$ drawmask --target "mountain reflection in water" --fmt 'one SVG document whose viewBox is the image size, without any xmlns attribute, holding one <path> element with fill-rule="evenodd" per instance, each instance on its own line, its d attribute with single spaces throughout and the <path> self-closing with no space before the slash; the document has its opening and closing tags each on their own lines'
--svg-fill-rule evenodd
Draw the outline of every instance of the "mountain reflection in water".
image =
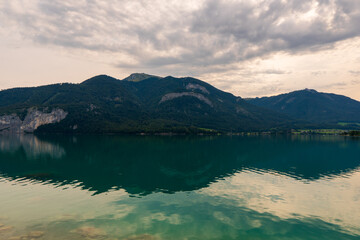
<svg viewBox="0 0 360 240">
<path fill-rule="evenodd" d="M 19 136 L 0 136 L 0 240 L 19 239 L 59 240 L 102 239 L 106 240 L 135 239 L 246 239 L 250 240 L 325 239 L 329 240 L 360 239 L 360 138 L 308 136 L 265 136 L 259 137 L 217 136 L 191 137 L 177 136 L 41 136 L 23 135 Z"/>
<path fill-rule="evenodd" d="M 250 170 L 268 172 L 274 172 L 305 181 L 313 181 L 324 177 L 328 178 L 351 171 L 359 167 L 360 161 L 353 158 L 358 155 L 360 142 L 350 138 L 339 142 L 333 137 L 234 137 L 143 137 L 89 136 L 41 138 L 30 135 L 21 136 L 0 137 L 0 170 L 3 175 L 11 179 L 28 178 L 55 184 L 68 184 L 72 182 L 80 183 L 80 187 L 93 191 L 97 194 L 116 189 L 125 189 L 128 193 L 141 195 L 157 192 L 173 193 L 179 191 L 188 191 L 200 189 L 206 187 L 211 183 L 239 171 Z"/>
</svg>

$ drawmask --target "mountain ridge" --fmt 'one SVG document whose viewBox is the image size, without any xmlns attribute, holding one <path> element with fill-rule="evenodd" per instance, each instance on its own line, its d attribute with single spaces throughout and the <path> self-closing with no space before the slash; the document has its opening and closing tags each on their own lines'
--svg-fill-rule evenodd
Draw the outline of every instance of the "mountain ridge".
<svg viewBox="0 0 360 240">
<path fill-rule="evenodd" d="M 304 89 L 268 97 L 261 97 L 246 99 L 249 103 L 282 113 L 294 118 L 308 120 L 306 121 L 317 123 L 335 123 L 343 121 L 348 122 L 360 122 L 360 102 L 346 96 L 330 93 L 319 92 L 313 89 L 309 89 Z"/>
<path fill-rule="evenodd" d="M 177 132 L 181 133 L 198 132 L 230 132 L 253 131 L 288 126 L 290 122 L 296 122 L 283 115 L 249 104 L 244 100 L 229 93 L 222 91 L 203 81 L 191 77 L 177 78 L 169 76 L 162 78 L 150 75 L 135 75 L 144 78 L 139 81 L 120 80 L 106 75 L 99 75 L 88 79 L 79 84 L 59 84 L 30 88 L 11 89 L 0 92 L 0 115 L 13 114 L 21 115 L 24 119 L 28 113 L 28 109 L 38 109 L 43 114 L 54 109 L 61 109 L 68 113 L 66 118 L 58 122 L 40 126 L 33 131 L 40 132 L 93 133 L 104 133 Z"/>
<path fill-rule="evenodd" d="M 0 116 L 9 116 L 15 113 L 22 121 L 29 113 L 29 109 L 36 109 L 40 115 L 46 115 L 54 109 L 60 109 L 67 113 L 66 117 L 60 121 L 50 121 L 32 131 L 40 133 L 160 133 L 164 132 L 181 133 L 206 133 L 260 131 L 276 131 L 309 126 L 313 127 L 320 122 L 309 121 L 269 107 L 253 102 L 263 100 L 268 98 L 245 99 L 223 91 L 201 80 L 190 77 L 177 78 L 172 76 L 162 77 L 140 73 L 135 73 L 121 80 L 107 75 L 97 75 L 78 84 L 57 84 L 28 88 L 18 88 L 0 91 Z M 307 90 L 311 94 L 320 94 L 314 90 Z M 5 129 L 5 127 L 0 124 L 0 129 Z M 5 126 L 11 126 L 10 122 Z"/>
</svg>

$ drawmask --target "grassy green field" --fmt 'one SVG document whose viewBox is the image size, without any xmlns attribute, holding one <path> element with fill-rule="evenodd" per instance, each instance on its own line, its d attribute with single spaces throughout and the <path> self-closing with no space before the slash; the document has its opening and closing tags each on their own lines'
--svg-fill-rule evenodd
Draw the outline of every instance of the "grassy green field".
<svg viewBox="0 0 360 240">
<path fill-rule="evenodd" d="M 341 129 L 298 129 L 291 132 L 294 134 L 300 134 L 302 135 L 313 134 L 332 135 L 339 135 L 344 134 L 345 131 Z"/>
<path fill-rule="evenodd" d="M 336 135 L 355 136 L 360 136 L 360 131 L 356 130 L 352 130 L 334 129 L 296 129 L 298 130 L 294 130 L 290 133 L 297 135 Z"/>
<path fill-rule="evenodd" d="M 339 125 L 343 127 L 350 126 L 351 125 L 360 126 L 360 123 L 348 122 L 338 122 L 338 126 Z"/>
</svg>

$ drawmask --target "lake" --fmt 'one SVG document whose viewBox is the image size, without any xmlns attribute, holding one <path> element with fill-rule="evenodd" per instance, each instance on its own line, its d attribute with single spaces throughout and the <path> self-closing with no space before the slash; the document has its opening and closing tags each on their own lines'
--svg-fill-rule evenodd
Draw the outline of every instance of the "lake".
<svg viewBox="0 0 360 240">
<path fill-rule="evenodd" d="M 297 239 L 360 239 L 360 138 L 329 136 L 197 136 L 41 136 L 24 135 L 20 136 L 0 136 L 0 240 L 60 239 L 72 240 L 81 239 L 128 240 L 153 239 Z"/>
</svg>

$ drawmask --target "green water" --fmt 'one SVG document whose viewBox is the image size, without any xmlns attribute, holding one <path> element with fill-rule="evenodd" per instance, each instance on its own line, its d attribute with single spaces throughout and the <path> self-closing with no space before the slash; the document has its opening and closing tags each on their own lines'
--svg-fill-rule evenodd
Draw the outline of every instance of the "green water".
<svg viewBox="0 0 360 240">
<path fill-rule="evenodd" d="M 360 239 L 360 139 L 339 137 L 216 137 L 78 136 L 49 136 L 37 137 L 27 135 L 23 136 L 0 136 L 0 239 L 8 240 L 53 239 L 102 239 L 106 240 L 125 239 L 250 239 Z"/>
</svg>

